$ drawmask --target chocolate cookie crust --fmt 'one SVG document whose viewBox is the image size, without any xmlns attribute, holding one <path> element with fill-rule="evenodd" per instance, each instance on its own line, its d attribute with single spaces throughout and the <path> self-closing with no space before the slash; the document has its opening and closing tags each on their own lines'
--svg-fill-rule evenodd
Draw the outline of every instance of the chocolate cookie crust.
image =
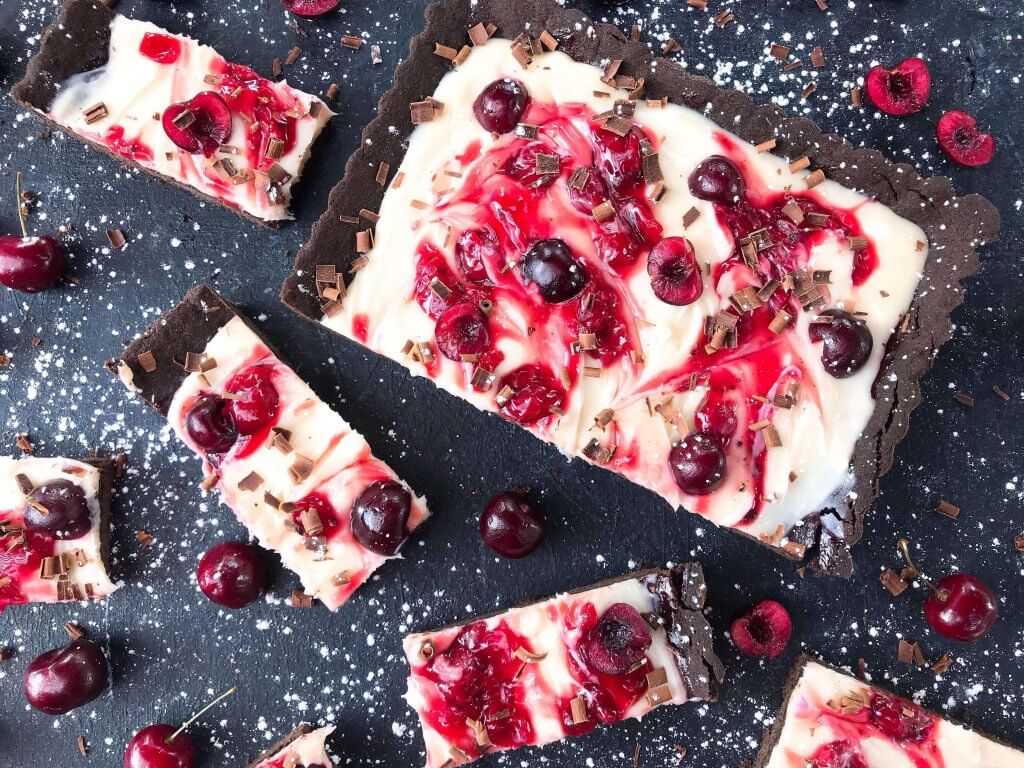
<svg viewBox="0 0 1024 768">
<path fill-rule="evenodd" d="M 255 768 L 262 762 L 269 759 L 288 747 L 294 742 L 315 730 L 310 724 L 304 723 L 299 725 L 246 765 L 246 768 Z"/>
<path fill-rule="evenodd" d="M 839 135 L 825 133 L 807 118 L 792 117 L 774 105 L 758 105 L 739 91 L 719 87 L 706 78 L 694 75 L 675 62 L 654 55 L 650 49 L 610 25 L 593 23 L 579 11 L 563 8 L 550 0 L 443 0 L 426 9 L 427 28 L 410 42 L 410 54 L 396 72 L 395 87 L 381 98 L 377 118 L 364 129 L 360 147 L 347 162 L 345 177 L 331 191 L 328 208 L 312 229 L 310 240 L 297 255 L 294 270 L 281 289 L 282 302 L 307 319 L 318 323 L 323 315 L 314 280 L 317 265 L 333 265 L 340 274 L 348 275 L 356 254 L 356 231 L 364 225 L 341 220 L 361 207 L 378 211 L 391 176 L 379 173 L 384 163 L 393 171 L 401 164 L 412 125 L 409 104 L 431 96 L 451 64 L 433 52 L 436 42 L 458 49 L 468 42 L 467 30 L 479 23 L 494 25 L 494 36 L 512 39 L 523 33 L 536 37 L 546 30 L 573 59 L 598 66 L 621 59 L 617 74 L 644 79 L 643 98 L 664 99 L 697 110 L 753 145 L 775 139 L 774 153 L 792 161 L 805 156 L 830 179 L 873 198 L 922 228 L 928 236 L 931 253 L 906 319 L 890 338 L 873 390 L 876 410 L 855 447 L 851 461 L 855 484 L 841 509 L 822 509 L 788 534 L 791 541 L 803 546 L 813 569 L 848 578 L 854 570 L 850 548 L 862 538 L 865 516 L 877 496 L 878 478 L 892 466 L 895 447 L 908 431 L 910 414 L 921 399 L 919 380 L 933 363 L 938 349 L 951 335 L 950 313 L 964 301 L 963 280 L 979 271 L 978 247 L 997 237 L 1000 216 L 992 204 L 978 195 L 956 196 L 948 178 L 922 178 L 911 165 L 894 163 L 876 150 L 855 148 Z M 771 547 L 793 560 L 795 553 Z"/>
<path fill-rule="evenodd" d="M 213 204 L 225 208 L 254 223 L 273 229 L 279 228 L 286 220 L 266 221 L 230 205 L 220 199 L 139 164 L 114 152 L 103 144 L 86 139 L 49 118 L 47 114 L 61 84 L 71 76 L 96 69 L 105 65 L 109 59 L 110 27 L 116 13 L 98 0 L 66 0 L 57 21 L 43 30 L 39 50 L 29 61 L 25 75 L 11 90 L 11 97 L 23 107 L 37 114 L 51 127 L 78 141 L 88 144 L 120 163 L 130 166 Z"/>
<path fill-rule="evenodd" d="M 666 569 L 650 569 L 608 579 L 568 591 L 572 595 L 634 579 L 643 583 L 651 594 L 658 598 L 657 617 L 663 625 L 679 671 L 690 698 L 716 702 L 724 674 L 724 666 L 714 651 L 712 629 L 703 613 L 706 604 L 707 588 L 702 568 L 699 562 L 688 562 Z M 544 597 L 509 608 L 474 617 L 469 621 L 462 621 L 425 631 L 430 633 L 501 615 L 509 610 L 526 607 L 550 598 Z"/>
</svg>

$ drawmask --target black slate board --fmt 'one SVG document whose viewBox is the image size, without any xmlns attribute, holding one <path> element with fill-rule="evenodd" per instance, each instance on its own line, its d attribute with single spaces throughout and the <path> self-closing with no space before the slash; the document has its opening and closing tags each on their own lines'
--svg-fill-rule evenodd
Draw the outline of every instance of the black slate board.
<svg viewBox="0 0 1024 768">
<path fill-rule="evenodd" d="M 858 573 L 850 583 L 810 576 L 802 581 L 770 552 L 669 508 L 613 475 L 565 460 L 516 428 L 484 415 L 347 342 L 306 326 L 276 302 L 277 290 L 357 140 L 410 37 L 421 28 L 426 0 L 392 3 L 355 0 L 321 21 L 299 21 L 308 38 L 293 30 L 277 0 L 130 1 L 118 10 L 192 35 L 265 73 L 296 44 L 305 50 L 288 80 L 317 93 L 338 80 L 340 115 L 329 127 L 293 204 L 300 220 L 272 233 L 157 182 L 120 169 L 114 162 L 63 137 L 39 139 L 43 123 L 0 101 L 0 188 L 12 190 L 15 169 L 43 202 L 30 224 L 41 230 L 72 222 L 72 266 L 82 283 L 35 296 L 0 293 L 0 348 L 14 359 L 0 374 L 0 401 L 8 415 L 0 439 L 11 453 L 17 432 L 29 432 L 40 453 L 81 455 L 88 446 L 130 453 L 114 514 L 114 562 L 126 586 L 105 605 L 16 608 L 0 614 L 0 646 L 13 645 L 16 656 L 0 664 L 0 764 L 115 766 L 135 729 L 154 721 L 176 721 L 234 681 L 243 690 L 193 730 L 206 765 L 242 765 L 302 719 L 337 723 L 332 745 L 345 766 L 418 765 L 419 729 L 405 703 L 399 636 L 646 566 L 694 558 L 703 561 L 710 586 L 711 618 L 728 671 L 722 704 L 660 710 L 646 722 L 606 729 L 568 745 L 516 753 L 491 762 L 505 765 L 628 766 L 640 742 L 642 766 L 675 765 L 675 743 L 687 747 L 686 766 L 734 766 L 753 755 L 766 718 L 774 714 L 787 669 L 801 647 L 837 664 L 853 665 L 860 656 L 896 690 L 1017 744 L 1024 744 L 1024 698 L 1017 654 L 1024 650 L 1019 616 L 1024 563 L 1011 541 L 1024 530 L 1020 492 L 1024 358 L 1020 146 L 1024 146 L 1021 37 L 1024 19 L 1015 0 L 993 0 L 982 10 L 966 0 L 836 4 L 824 15 L 809 1 L 711 3 L 705 13 L 675 1 L 574 4 L 599 19 L 644 25 L 644 39 L 678 38 L 690 68 L 734 82 L 760 99 L 778 98 L 832 130 L 918 165 L 923 174 L 950 174 L 962 192 L 982 192 L 1004 213 L 1004 228 L 955 319 L 959 327 L 924 383 L 924 395 L 855 557 Z M 102 367 L 102 362 L 195 283 L 207 281 L 255 318 L 300 373 L 366 435 L 379 455 L 430 500 L 435 516 L 399 563 L 388 565 L 340 614 L 288 608 L 291 577 L 278 572 L 270 603 L 222 614 L 194 588 L 196 558 L 215 541 L 244 535 L 230 512 L 196 490 L 200 466 Z M 974 646 L 957 646 L 928 630 L 910 591 L 893 601 L 876 581 L 881 566 L 896 565 L 895 539 L 902 534 L 922 544 L 921 565 L 935 573 L 957 567 L 983 576 L 1004 599 L 1003 617 L 988 638 Z M 65 641 L 62 623 L 74 617 L 107 644 L 114 664 L 114 692 L 59 720 L 27 709 L 20 692 L 23 668 L 34 655 Z M 548 542 L 525 562 L 498 562 L 478 541 L 475 517 L 491 492 L 529 483 L 553 522 Z M 935 84 L 929 109 L 899 120 L 847 108 L 847 88 L 873 58 L 891 63 L 920 51 L 930 60 Z M 724 635 L 736 614 L 760 597 L 780 598 L 794 614 L 794 640 L 782 659 L 767 665 L 738 656 Z M 964 108 L 994 127 L 1001 149 L 992 165 L 974 172 L 951 169 L 933 142 L 934 123 L 947 108 Z M 56 14 L 55 2 L 0 3 L 0 90 L 19 78 L 39 32 Z M 780 81 L 780 66 L 762 52 L 788 32 L 807 49 L 822 44 L 830 66 Z M 950 650 L 957 663 L 943 679 L 895 663 L 896 632 L 921 643 L 929 659 Z M 382 47 L 384 63 L 374 67 L 367 46 L 356 52 L 340 47 L 340 36 L 354 31 Z M 14 232 L 13 195 L 0 191 L 0 227 Z M 955 522 L 932 511 L 941 496 L 965 507 Z M 131 244 L 110 254 L 103 230 L 123 228 Z M 741 23 L 716 30 L 711 19 L 727 6 Z M 798 92 L 814 76 L 819 92 L 801 104 Z M 978 400 L 969 412 L 951 398 L 962 390 Z M 143 551 L 134 538 L 140 528 L 157 539 Z M 93 750 L 83 759 L 74 745 L 83 734 Z M 990 390 L 995 383 L 1013 396 L 1006 403 Z"/>
</svg>

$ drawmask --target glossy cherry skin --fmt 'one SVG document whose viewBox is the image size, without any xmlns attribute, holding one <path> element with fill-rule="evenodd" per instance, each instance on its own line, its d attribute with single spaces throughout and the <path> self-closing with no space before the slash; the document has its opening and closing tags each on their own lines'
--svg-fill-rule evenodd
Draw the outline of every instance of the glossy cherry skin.
<svg viewBox="0 0 1024 768">
<path fill-rule="evenodd" d="M 106 689 L 109 679 L 109 667 L 107 659 L 99 645 L 86 639 L 79 639 L 64 647 L 51 650 L 39 656 L 28 665 L 23 681 L 26 698 L 31 706 L 47 714 L 58 715 L 66 713 L 95 699 Z"/>
<path fill-rule="evenodd" d="M 926 601 L 924 607 L 924 615 L 927 622 L 942 635 L 951 639 L 966 642 L 976 641 L 988 632 L 998 616 L 996 596 L 988 586 L 974 576 L 959 573 L 946 576 L 937 582 L 936 588 Z"/>
<path fill-rule="evenodd" d="M 848 378 L 861 369 L 870 357 L 873 347 L 873 338 L 870 331 L 862 320 L 842 310 L 832 309 L 821 313 L 822 317 L 830 318 L 832 322 L 814 322 L 809 325 L 809 335 L 813 342 L 823 342 L 821 357 L 823 366 L 830 375 L 836 378 Z"/>
<path fill-rule="evenodd" d="M 545 302 L 555 304 L 567 301 L 579 294 L 585 284 L 586 276 L 584 268 L 573 256 L 567 245 L 560 239 L 546 239 L 534 243 L 526 253 L 521 266 L 524 281 L 528 284 L 534 284 Z"/>
<path fill-rule="evenodd" d="M 207 453 L 224 453 L 233 446 L 238 436 L 238 431 L 231 413 L 230 402 L 213 394 L 199 396 L 188 412 L 185 419 L 185 428 L 190 437 Z"/>
<path fill-rule="evenodd" d="M 29 236 L 23 237 L 7 235 L 0 237 L 0 285 L 23 292 L 37 292 L 50 288 L 58 282 L 66 272 L 66 251 L 63 245 L 51 236 Z"/>
<path fill-rule="evenodd" d="M 252 435 L 273 423 L 277 415 L 279 404 L 279 395 L 273 381 L 273 368 L 265 365 L 257 365 L 240 372 L 233 376 L 226 386 L 227 391 L 237 396 L 229 405 L 233 422 L 239 433 L 243 435 Z"/>
<path fill-rule="evenodd" d="M 354 536 L 365 548 L 382 555 L 391 556 L 396 554 L 409 535 L 408 522 L 411 506 L 411 495 L 408 490 L 395 481 L 378 481 L 371 484 L 356 498 L 351 510 L 351 528 Z"/>
<path fill-rule="evenodd" d="M 641 134 L 636 128 L 621 136 L 600 126 L 593 134 L 595 163 L 609 189 L 615 197 L 622 199 L 630 197 L 640 189 L 643 180 L 642 175 Z"/>
<path fill-rule="evenodd" d="M 596 625 L 587 633 L 582 643 L 583 654 L 592 667 L 603 674 L 618 675 L 626 673 L 642 660 L 652 641 L 650 628 L 641 614 L 631 605 L 624 603 L 617 603 L 609 606 Z"/>
<path fill-rule="evenodd" d="M 812 756 L 808 768 L 868 768 L 867 764 L 860 753 L 859 749 L 846 740 L 838 740 L 822 745 Z"/>
<path fill-rule="evenodd" d="M 24 522 L 27 529 L 36 532 L 45 533 L 59 540 L 79 539 L 91 530 L 91 514 L 84 491 L 68 479 L 57 479 L 36 487 L 29 494 L 29 499 L 46 509 L 46 514 L 30 504 L 26 505 L 24 515 Z"/>
<path fill-rule="evenodd" d="M 529 94 L 525 86 L 520 81 L 509 78 L 503 78 L 492 82 L 481 91 L 473 105 L 473 112 L 481 126 L 494 133 L 502 134 L 510 132 L 515 128 L 530 102 Z"/>
<path fill-rule="evenodd" d="M 501 556 L 512 559 L 524 557 L 535 549 L 543 539 L 547 530 L 547 523 L 543 514 L 523 498 L 522 494 L 511 491 L 498 493 L 487 505 L 480 519 L 479 525 L 481 538 L 486 545 Z"/>
<path fill-rule="evenodd" d="M 509 399 L 499 402 L 499 410 L 502 415 L 518 424 L 529 425 L 549 416 L 554 412 L 552 408 L 561 408 L 565 401 L 565 393 L 548 368 L 540 364 L 528 364 L 520 367 L 510 373 L 499 382 L 497 392 L 503 392 L 507 386 L 510 392 Z"/>
<path fill-rule="evenodd" d="M 871 723 L 890 739 L 901 742 L 918 743 L 927 738 L 935 723 L 935 718 L 914 703 L 898 697 L 879 692 L 875 692 L 868 708 L 868 716 Z"/>
<path fill-rule="evenodd" d="M 193 768 L 196 760 L 196 749 L 191 739 L 183 732 L 174 737 L 172 741 L 167 741 L 179 728 L 166 724 L 154 724 L 141 729 L 128 744 L 123 758 L 123 768 Z"/>
<path fill-rule="evenodd" d="M 697 264 L 693 247 L 689 240 L 683 237 L 671 236 L 662 239 L 649 254 L 647 269 L 655 295 L 662 301 L 671 305 L 682 306 L 689 305 L 699 298 L 703 290 L 703 279 Z"/>
<path fill-rule="evenodd" d="M 712 155 L 701 162 L 688 178 L 688 188 L 695 197 L 724 206 L 735 206 L 743 196 L 746 188 L 741 172 L 733 162 L 724 156 Z"/>
<path fill-rule="evenodd" d="M 202 592 L 212 601 L 227 608 L 238 609 L 252 603 L 263 593 L 266 583 L 266 571 L 261 557 L 256 547 L 240 542 L 224 542 L 214 546 L 202 556 L 197 569 L 197 581 Z"/>
<path fill-rule="evenodd" d="M 444 356 L 452 360 L 461 361 L 463 356 L 483 353 L 492 346 L 487 319 L 477 305 L 470 303 L 461 303 L 448 308 L 439 318 L 435 327 L 435 336 L 438 348 Z"/>
<path fill-rule="evenodd" d="M 716 436 L 706 432 L 696 432 L 689 435 L 671 449 L 669 456 L 669 466 L 674 479 L 683 492 L 692 495 L 703 495 L 711 493 L 721 486 L 726 474 L 726 457 L 720 441 Z"/>
</svg>

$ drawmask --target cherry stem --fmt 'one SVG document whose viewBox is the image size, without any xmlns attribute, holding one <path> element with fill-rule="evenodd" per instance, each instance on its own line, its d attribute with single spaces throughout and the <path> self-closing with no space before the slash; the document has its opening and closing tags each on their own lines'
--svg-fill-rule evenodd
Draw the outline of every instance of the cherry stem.
<svg viewBox="0 0 1024 768">
<path fill-rule="evenodd" d="M 238 686 L 234 685 L 229 689 L 221 694 L 201 709 L 195 713 L 187 720 L 173 733 L 164 742 L 170 744 L 173 740 L 187 729 L 192 723 L 220 702 L 229 696 L 237 692 Z"/>
<path fill-rule="evenodd" d="M 25 217 L 22 205 L 21 180 L 21 174 L 19 170 L 16 174 L 16 208 L 18 215 L 19 222 L 23 237 L 27 237 L 27 233 L 25 223 Z"/>
<path fill-rule="evenodd" d="M 898 546 L 904 558 L 908 565 L 925 585 L 934 592 L 940 601 L 944 602 L 949 599 L 949 594 L 947 590 L 937 588 L 921 571 L 914 562 L 910 554 L 909 547 L 909 542 L 905 539 L 898 540 Z"/>
</svg>

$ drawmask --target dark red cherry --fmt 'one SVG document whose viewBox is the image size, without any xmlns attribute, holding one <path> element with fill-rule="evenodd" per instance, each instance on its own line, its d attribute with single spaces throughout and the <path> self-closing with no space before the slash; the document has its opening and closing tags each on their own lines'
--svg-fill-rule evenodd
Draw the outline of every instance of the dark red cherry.
<svg viewBox="0 0 1024 768">
<path fill-rule="evenodd" d="M 579 294 L 585 284 L 586 276 L 584 268 L 574 257 L 567 245 L 560 239 L 549 239 L 536 242 L 528 250 L 521 264 L 521 269 L 524 282 L 535 285 L 544 301 L 552 304 L 565 302 Z"/>
<path fill-rule="evenodd" d="M 597 169 L 593 167 L 585 168 L 587 174 L 585 182 L 580 186 L 568 185 L 568 194 L 571 205 L 579 212 L 587 216 L 593 216 L 593 209 L 597 207 L 608 200 L 609 196 L 606 188 Z"/>
<path fill-rule="evenodd" d="M 506 375 L 499 383 L 497 393 L 500 414 L 521 425 L 530 425 L 554 413 L 553 409 L 561 409 L 565 400 L 565 393 L 548 368 L 541 364 L 527 364 Z"/>
<path fill-rule="evenodd" d="M 38 292 L 51 287 L 57 283 L 65 273 L 66 262 L 64 245 L 51 236 L 23 236 L 5 235 L 0 237 L 0 284 L 12 289 L 25 292 Z"/>
<path fill-rule="evenodd" d="M 508 133 L 514 130 L 530 103 L 530 96 L 524 84 L 512 78 L 503 78 L 494 81 L 485 87 L 474 101 L 473 111 L 478 121 L 485 130 L 500 134 Z"/>
<path fill-rule="evenodd" d="M 790 615 L 783 605 L 773 600 L 764 600 L 750 608 L 734 621 L 731 627 L 731 636 L 738 649 L 746 655 L 754 657 L 764 657 L 774 660 L 782 654 L 791 636 L 792 626 Z"/>
<path fill-rule="evenodd" d="M 186 733 L 175 734 L 179 729 L 175 726 L 164 724 L 153 724 L 142 729 L 130 740 L 124 755 L 123 768 L 194 768 L 196 761 L 196 751 L 194 743 Z"/>
<path fill-rule="evenodd" d="M 697 264 L 693 247 L 689 240 L 683 237 L 671 236 L 662 239 L 649 254 L 647 270 L 651 280 L 652 290 L 658 298 L 666 303 L 680 306 L 689 305 L 699 298 L 703 290 L 703 279 Z"/>
<path fill-rule="evenodd" d="M 202 556 L 197 569 L 197 580 L 202 593 L 212 601 L 227 608 L 238 609 L 251 604 L 263 593 L 266 583 L 266 572 L 262 558 L 256 547 L 240 542 L 224 542 L 214 546 Z"/>
<path fill-rule="evenodd" d="M 488 281 L 487 263 L 493 264 L 495 269 L 499 269 L 503 264 L 504 253 L 495 235 L 489 228 L 484 227 L 466 230 L 457 240 L 455 250 L 459 272 L 468 280 L 475 283 L 484 283 Z"/>
<path fill-rule="evenodd" d="M 216 91 L 205 91 L 197 94 L 187 101 L 172 104 L 165 109 L 162 116 L 162 125 L 165 132 L 174 144 L 191 154 L 203 153 L 208 158 L 230 137 L 232 128 L 232 118 L 230 109 L 224 98 Z"/>
<path fill-rule="evenodd" d="M 972 116 L 961 111 L 954 110 L 946 113 L 939 120 L 937 126 L 937 136 L 940 146 L 946 155 L 957 164 L 968 167 L 976 167 L 988 163 L 994 155 L 996 147 L 995 138 L 990 134 L 978 129 L 976 119 Z"/>
<path fill-rule="evenodd" d="M 723 483 L 726 473 L 726 456 L 719 439 L 708 432 L 695 432 L 690 434 L 671 449 L 669 456 L 669 464 L 674 480 L 682 491 L 690 495 L 702 495 L 712 493 Z"/>
<path fill-rule="evenodd" d="M 820 746 L 811 757 L 809 768 L 869 768 L 860 752 L 858 747 L 845 740 L 838 740 Z"/>
<path fill-rule="evenodd" d="M 284 7 L 293 13 L 307 18 L 321 16 L 332 10 L 339 5 L 340 0 L 281 0 Z"/>
<path fill-rule="evenodd" d="M 450 307 L 438 319 L 435 328 L 435 335 L 438 348 L 444 356 L 452 360 L 461 361 L 463 355 L 477 355 L 486 351 L 492 345 L 487 319 L 477 305 L 467 302 Z"/>
<path fill-rule="evenodd" d="M 642 661 L 652 641 L 649 625 L 640 613 L 631 605 L 624 603 L 616 603 L 609 607 L 582 641 L 582 652 L 588 662 L 596 671 L 610 675 L 620 675 L 629 671 Z"/>
<path fill-rule="evenodd" d="M 185 732 L 187 728 L 206 712 L 223 700 L 237 691 L 237 686 L 232 686 L 189 718 L 185 723 L 178 727 L 166 724 L 154 724 L 141 729 L 129 743 L 124 753 L 123 768 L 194 768 L 197 753 L 194 744 Z"/>
<path fill-rule="evenodd" d="M 254 434 L 271 425 L 277 417 L 279 402 L 279 394 L 273 382 L 273 369 L 269 366 L 261 365 L 251 367 L 234 375 L 227 384 L 226 390 L 237 396 L 230 401 L 229 406 L 237 432 L 244 435 Z"/>
<path fill-rule="evenodd" d="M 601 232 L 595 236 L 595 245 L 599 256 L 610 268 L 620 273 L 627 271 L 637 260 L 642 249 L 631 236 L 619 231 L 613 232 Z"/>
<path fill-rule="evenodd" d="M 107 659 L 99 645 L 87 639 L 78 639 L 64 647 L 51 650 L 39 656 L 29 664 L 23 679 L 24 691 L 29 704 L 38 710 L 51 715 L 60 715 L 79 707 L 97 698 L 107 688 L 109 677 L 109 668 Z"/>
<path fill-rule="evenodd" d="M 646 204 L 632 200 L 618 202 L 616 213 L 616 219 L 623 231 L 638 245 L 647 248 L 655 246 L 662 239 L 662 228 L 652 214 L 650 209 Z"/>
<path fill-rule="evenodd" d="M 739 168 L 728 158 L 718 155 L 712 155 L 701 162 L 691 174 L 688 180 L 689 191 L 697 198 L 726 206 L 734 206 L 739 202 L 745 192 L 745 184 Z"/>
<path fill-rule="evenodd" d="M 185 428 L 190 437 L 207 453 L 222 453 L 230 450 L 238 436 L 238 432 L 230 412 L 229 402 L 215 395 L 208 394 L 199 396 L 186 415 Z"/>
<path fill-rule="evenodd" d="M 513 155 L 509 157 L 501 168 L 501 172 L 516 179 L 526 187 L 538 189 L 549 186 L 559 177 L 559 172 L 552 172 L 538 173 L 539 155 L 546 155 L 559 157 L 540 141 L 530 141 L 518 149 Z"/>
<path fill-rule="evenodd" d="M 945 576 L 935 584 L 935 589 L 925 602 L 924 615 L 927 622 L 942 635 L 951 639 L 966 642 L 976 641 L 990 630 L 998 615 L 997 600 L 991 589 L 974 576 L 959 573 Z"/>
<path fill-rule="evenodd" d="M 594 131 L 595 164 L 613 195 L 618 198 L 626 198 L 636 193 L 642 185 L 642 173 L 641 136 L 636 129 L 630 131 L 623 136 L 601 127 Z"/>
<path fill-rule="evenodd" d="M 32 503 L 25 505 L 24 522 L 28 530 L 47 534 L 57 539 L 64 540 L 80 538 L 90 531 L 92 519 L 84 491 L 77 485 L 66 479 L 57 479 L 36 487 L 29 493 L 28 498 Z"/>
<path fill-rule="evenodd" d="M 366 487 L 354 502 L 351 511 L 351 528 L 354 536 L 364 547 L 376 553 L 387 556 L 395 555 L 409 536 L 408 521 L 411 505 L 411 495 L 408 490 L 395 481 L 377 481 Z"/>
<path fill-rule="evenodd" d="M 916 743 L 925 739 L 934 725 L 934 717 L 912 702 L 880 692 L 874 692 L 868 711 L 870 722 L 889 738 L 896 741 Z"/>
<path fill-rule="evenodd" d="M 724 445 L 735 433 L 738 426 L 738 419 L 734 408 L 728 402 L 720 402 L 712 406 L 706 407 L 696 414 L 696 419 L 702 430 L 710 433 L 719 438 Z"/>
<path fill-rule="evenodd" d="M 845 378 L 851 376 L 861 369 L 870 356 L 873 348 L 873 338 L 870 331 L 862 320 L 842 310 L 832 309 L 821 312 L 821 317 L 830 318 L 830 322 L 812 322 L 809 327 L 809 334 L 812 342 L 823 342 L 822 355 L 822 364 L 826 371 L 835 378 Z"/>
<path fill-rule="evenodd" d="M 512 490 L 498 494 L 490 500 L 481 516 L 479 524 L 481 537 L 486 545 L 503 557 L 512 558 L 521 558 L 533 551 L 543 539 L 546 533 L 547 525 L 545 517 L 519 493 Z"/>
<path fill-rule="evenodd" d="M 882 111 L 888 114 L 900 116 L 920 111 L 926 104 L 930 94 L 931 79 L 927 64 L 921 58 L 913 57 L 905 60 L 892 69 L 879 65 L 872 68 L 865 78 L 865 92 L 869 99 Z"/>
</svg>

